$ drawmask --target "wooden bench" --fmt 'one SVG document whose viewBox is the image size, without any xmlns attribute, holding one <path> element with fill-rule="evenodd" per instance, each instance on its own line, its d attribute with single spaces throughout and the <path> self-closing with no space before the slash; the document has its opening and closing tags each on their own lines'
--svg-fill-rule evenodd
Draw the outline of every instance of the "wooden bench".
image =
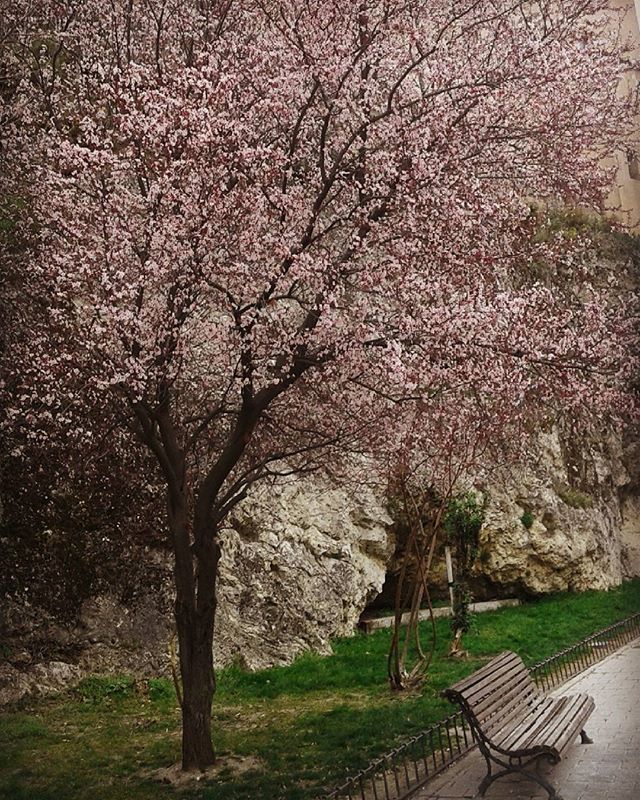
<svg viewBox="0 0 640 800">
<path fill-rule="evenodd" d="M 526 766 L 541 759 L 547 759 L 552 763 L 559 762 L 563 753 L 580 732 L 582 743 L 592 743 L 584 730 L 584 724 L 596 706 L 593 698 L 584 694 L 556 697 L 547 697 L 539 691 L 520 657 L 513 652 L 505 651 L 473 674 L 444 691 L 444 696 L 460 705 L 487 764 L 488 772 L 478 788 L 482 796 L 495 779 L 512 772 L 517 772 L 542 785 L 548 791 L 550 800 L 561 800 L 554 787 L 537 772 L 526 771 Z M 496 764 L 501 769 L 492 774 L 492 764 Z"/>
</svg>

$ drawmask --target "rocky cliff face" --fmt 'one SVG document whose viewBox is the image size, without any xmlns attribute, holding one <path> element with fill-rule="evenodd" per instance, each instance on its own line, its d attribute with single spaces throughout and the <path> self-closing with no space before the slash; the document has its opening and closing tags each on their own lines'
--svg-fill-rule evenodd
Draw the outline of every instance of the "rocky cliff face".
<svg viewBox="0 0 640 800">
<path fill-rule="evenodd" d="M 289 663 L 307 649 L 330 654 L 332 637 L 352 634 L 363 607 L 381 590 L 393 547 L 392 525 L 383 500 L 361 486 L 356 498 L 319 480 L 307 479 L 288 482 L 277 489 L 258 489 L 237 511 L 223 537 L 223 554 L 218 594 L 219 604 L 215 642 L 215 659 L 218 667 L 234 662 L 251 669 Z M 37 608 L 7 603 L 0 611 L 0 637 L 6 657 L 0 651 L 0 705 L 31 693 L 51 692 L 92 672 L 129 672 L 149 676 L 168 673 L 170 644 L 174 629 L 171 610 L 171 585 L 169 573 L 163 597 L 146 595 L 132 609 L 110 597 L 97 597 L 85 603 L 77 626 L 64 628 Z"/>
<path fill-rule="evenodd" d="M 231 528 L 224 533 L 223 564 L 219 594 L 219 612 L 216 636 L 220 663 L 236 660 L 251 669 L 289 662 L 302 651 L 312 649 L 322 653 L 330 652 L 330 638 L 352 633 L 364 606 L 381 590 L 392 549 L 391 522 L 382 500 L 366 489 L 360 489 L 356 498 L 315 478 L 289 482 L 276 490 L 260 489 L 237 511 Z"/>
<path fill-rule="evenodd" d="M 613 434 L 603 435 L 597 439 L 580 441 L 556 428 L 538 434 L 530 444 L 526 458 L 520 463 L 500 470 L 492 468 L 489 481 L 467 483 L 466 488 L 491 494 L 486 521 L 480 536 L 481 548 L 472 583 L 473 594 L 479 600 L 512 595 L 536 595 L 567 590 L 607 589 L 628 578 L 640 575 L 640 449 L 637 431 L 629 431 L 626 438 Z M 376 601 L 376 605 L 390 606 L 395 595 L 395 577 L 402 562 L 402 537 L 399 533 L 396 550 L 391 559 L 383 592 Z M 432 566 L 433 596 L 443 599 L 447 597 L 446 574 L 441 547 Z"/>
<path fill-rule="evenodd" d="M 597 441 L 575 442 L 555 429 L 538 436 L 527 463 L 493 482 L 486 524 L 481 534 L 482 550 L 477 572 L 491 583 L 497 591 L 513 590 L 533 594 L 567 590 L 605 589 L 618 584 L 625 578 L 640 574 L 640 517 L 638 477 L 631 468 L 636 463 L 630 448 L 625 448 L 620 437 L 612 434 Z"/>
<path fill-rule="evenodd" d="M 635 430 L 632 444 L 628 444 L 624 451 L 626 468 L 631 481 L 623 486 L 620 493 L 621 519 L 620 536 L 623 573 L 624 578 L 640 576 L 640 436 Z"/>
<path fill-rule="evenodd" d="M 381 591 L 396 549 L 395 533 L 383 499 L 362 487 L 354 497 L 315 477 L 290 481 L 276 489 L 264 487 L 254 492 L 237 511 L 224 535 L 215 649 L 218 667 L 235 661 L 250 669 L 288 663 L 305 650 L 329 653 L 331 637 L 351 634 L 363 610 Z M 608 588 L 640 573 L 640 477 L 637 447 L 624 447 L 619 436 L 576 445 L 556 429 L 540 435 L 526 463 L 492 481 L 490 502 L 477 571 L 478 597 Z M 4 607 L 4 650 L 10 654 L 0 666 L 0 704 L 29 692 L 44 692 L 92 672 L 133 672 L 143 675 L 167 674 L 169 642 L 173 634 L 170 575 L 163 598 L 147 596 L 131 609 L 106 596 L 86 602 L 79 623 L 72 629 L 63 629 L 34 609 Z"/>
</svg>

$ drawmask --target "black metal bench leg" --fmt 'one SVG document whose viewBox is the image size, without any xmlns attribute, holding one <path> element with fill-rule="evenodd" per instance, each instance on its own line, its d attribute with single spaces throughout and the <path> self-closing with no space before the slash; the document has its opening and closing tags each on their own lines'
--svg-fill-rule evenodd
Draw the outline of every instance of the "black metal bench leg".
<svg viewBox="0 0 640 800">
<path fill-rule="evenodd" d="M 581 743 L 584 744 L 592 744 L 593 740 L 589 737 L 584 729 L 580 731 Z"/>
<path fill-rule="evenodd" d="M 481 751 L 485 759 L 487 766 L 487 774 L 480 784 L 479 789 L 479 793 L 484 796 L 484 794 L 489 785 L 494 781 L 496 776 L 492 776 L 492 766 L 491 761 L 489 755 L 485 752 L 484 748 L 481 748 Z"/>
<path fill-rule="evenodd" d="M 483 754 L 487 763 L 488 769 L 488 773 L 482 781 L 478 789 L 478 793 L 483 797 L 491 784 L 497 779 L 511 773 L 516 773 L 531 781 L 535 782 L 542 786 L 549 794 L 549 800 L 562 800 L 561 796 L 557 793 L 553 785 L 546 780 L 542 775 L 532 773 L 515 764 L 508 765 L 498 760 L 491 756 L 491 760 L 494 760 L 498 765 L 504 768 L 500 771 L 492 774 L 491 763 L 485 752 Z M 557 763 L 555 759 L 552 759 L 553 763 Z M 536 763 L 540 760 L 536 758 Z"/>
<path fill-rule="evenodd" d="M 481 796 L 484 796 L 487 790 L 492 783 L 498 778 L 510 772 L 510 770 L 504 770 L 492 775 L 490 770 L 489 772 L 482 781 L 479 787 L 478 791 Z"/>
<path fill-rule="evenodd" d="M 505 769 L 497 773 L 487 775 L 481 783 L 478 790 L 480 795 L 484 796 L 490 785 L 497 779 L 508 774 L 516 772 L 525 778 L 542 786 L 549 793 L 549 800 L 562 800 L 561 796 L 557 793 L 555 788 L 543 777 L 521 769 Z"/>
<path fill-rule="evenodd" d="M 558 795 L 554 786 L 547 781 L 542 775 L 530 773 L 522 769 L 519 769 L 514 771 L 516 771 L 528 779 L 541 785 L 549 794 L 549 800 L 562 800 L 562 798 Z"/>
</svg>

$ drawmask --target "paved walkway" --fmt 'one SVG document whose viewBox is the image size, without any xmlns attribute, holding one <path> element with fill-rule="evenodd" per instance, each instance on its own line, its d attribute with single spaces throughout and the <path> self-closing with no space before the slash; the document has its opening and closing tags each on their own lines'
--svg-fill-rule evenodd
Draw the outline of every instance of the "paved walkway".
<svg viewBox="0 0 640 800">
<path fill-rule="evenodd" d="M 546 764 L 540 768 L 564 800 L 640 800 L 640 638 L 555 690 L 554 694 L 589 693 L 595 698 L 596 708 L 587 723 L 586 730 L 595 743 L 589 745 L 574 744 L 566 751 L 563 760 L 556 766 Z M 460 800 L 477 797 L 477 787 L 486 773 L 485 762 L 477 748 L 415 794 L 411 800 Z M 493 783 L 486 792 L 486 800 L 540 800 L 549 796 L 542 787 L 517 775 L 509 775 Z"/>
</svg>

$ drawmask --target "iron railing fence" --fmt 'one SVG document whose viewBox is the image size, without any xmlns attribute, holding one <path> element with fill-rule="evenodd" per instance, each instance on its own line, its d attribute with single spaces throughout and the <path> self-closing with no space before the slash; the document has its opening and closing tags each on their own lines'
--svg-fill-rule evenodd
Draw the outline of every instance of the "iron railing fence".
<svg viewBox="0 0 640 800">
<path fill-rule="evenodd" d="M 323 800 L 406 800 L 430 779 L 450 765 L 474 746 L 473 735 L 460 711 L 428 728 L 372 762 L 369 766 L 348 778 L 341 784 L 323 796 Z M 551 691 L 640 635 L 640 612 L 629 617 L 595 633 L 578 643 L 533 666 L 530 671 L 536 684 L 545 691 Z"/>
<path fill-rule="evenodd" d="M 375 760 L 366 768 L 352 776 L 325 796 L 328 800 L 403 800 L 411 795 L 416 789 L 441 771 L 473 746 L 472 733 L 461 712 L 457 712 L 406 741 L 395 749 Z"/>
<path fill-rule="evenodd" d="M 552 690 L 591 666 L 640 635 L 640 612 L 601 630 L 572 646 L 561 651 L 553 656 L 534 665 L 530 671 L 534 680 L 539 687 L 546 691 Z"/>
</svg>

